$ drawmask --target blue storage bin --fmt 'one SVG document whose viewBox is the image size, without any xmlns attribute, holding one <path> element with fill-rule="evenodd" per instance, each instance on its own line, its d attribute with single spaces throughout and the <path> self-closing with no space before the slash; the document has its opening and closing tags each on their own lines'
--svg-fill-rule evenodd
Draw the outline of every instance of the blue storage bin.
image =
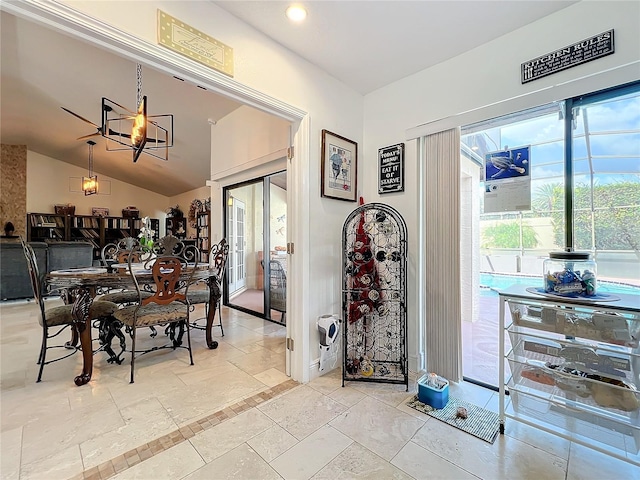
<svg viewBox="0 0 640 480">
<path fill-rule="evenodd" d="M 437 386 L 435 387 L 428 384 L 428 374 L 424 374 L 418 381 L 418 397 L 419 401 L 437 409 L 441 409 L 445 407 L 449 400 L 449 381 L 442 377 L 437 376 Z"/>
</svg>

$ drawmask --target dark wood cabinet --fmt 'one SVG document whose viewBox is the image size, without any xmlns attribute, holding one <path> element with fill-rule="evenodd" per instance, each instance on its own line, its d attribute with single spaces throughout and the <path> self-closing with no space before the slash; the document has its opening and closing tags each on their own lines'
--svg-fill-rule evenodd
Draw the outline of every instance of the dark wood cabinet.
<svg viewBox="0 0 640 480">
<path fill-rule="evenodd" d="M 165 223 L 165 229 L 166 235 L 171 234 L 180 239 L 186 239 L 187 230 L 187 219 L 184 217 L 167 217 Z"/>
</svg>

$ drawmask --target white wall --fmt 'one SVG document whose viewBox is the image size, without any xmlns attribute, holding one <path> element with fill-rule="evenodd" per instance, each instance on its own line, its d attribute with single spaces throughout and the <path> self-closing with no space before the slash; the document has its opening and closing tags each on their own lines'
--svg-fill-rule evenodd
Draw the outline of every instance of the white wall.
<svg viewBox="0 0 640 480">
<path fill-rule="evenodd" d="M 290 235 L 295 228 L 304 245 L 297 245 L 291 268 L 302 258 L 308 259 L 308 264 L 300 265 L 301 278 L 293 281 L 289 294 L 300 299 L 301 317 L 289 316 L 289 322 L 308 322 L 308 340 L 313 345 L 312 354 L 315 359 L 318 336 L 315 321 L 320 314 L 340 311 L 341 266 L 340 261 L 341 232 L 343 220 L 357 204 L 320 198 L 320 162 L 321 130 L 325 128 L 348 138 L 362 145 L 363 117 L 363 97 L 334 78 L 294 54 L 210 2 L 186 1 L 176 2 L 166 1 L 126 2 L 126 16 L 121 8 L 114 8 L 114 3 L 66 0 L 61 2 L 155 45 L 157 33 L 156 17 L 158 8 L 234 48 L 235 80 L 251 88 L 308 112 L 309 125 L 308 152 L 297 152 L 302 163 L 297 171 L 296 209 L 300 212 L 296 218 L 290 218 Z M 308 380 L 308 371 L 294 372 L 298 380 Z M 305 353 L 305 362 L 313 360 Z"/>
<path fill-rule="evenodd" d="M 105 193 L 108 181 L 110 185 L 110 195 L 100 194 L 100 186 L 98 195 L 85 196 L 82 191 L 70 191 L 70 187 L 79 189 L 81 176 L 87 175 L 87 170 L 31 151 L 27 151 L 27 212 L 46 213 L 54 211 L 54 205 L 70 203 L 76 206 L 75 213 L 79 215 L 90 215 L 92 207 L 107 207 L 111 216 L 121 216 L 123 207 L 136 206 L 140 211 L 140 215 L 159 219 L 163 225 L 165 216 L 164 211 L 169 203 L 169 198 L 164 196 L 97 173 L 99 182 Z"/>
<path fill-rule="evenodd" d="M 417 319 L 416 305 L 418 296 L 415 265 L 418 243 L 417 221 L 418 208 L 417 141 L 406 141 L 405 192 L 379 196 L 377 192 L 377 149 L 405 141 L 408 129 L 470 111 L 465 118 L 485 119 L 522 109 L 640 79 L 640 30 L 637 25 L 640 14 L 640 2 L 583 1 L 463 54 L 366 95 L 364 105 L 364 162 L 360 175 L 366 200 L 388 203 L 403 215 L 409 227 L 409 319 Z M 611 55 L 523 85 L 520 81 L 520 64 L 549 52 L 611 29 L 615 30 L 615 53 Z M 418 338 L 415 323 L 408 326 L 410 366 L 413 370 L 421 364 L 420 345 L 423 340 Z M 516 98 L 504 105 L 500 101 Z M 444 125 L 456 125 L 453 119 Z"/>
</svg>

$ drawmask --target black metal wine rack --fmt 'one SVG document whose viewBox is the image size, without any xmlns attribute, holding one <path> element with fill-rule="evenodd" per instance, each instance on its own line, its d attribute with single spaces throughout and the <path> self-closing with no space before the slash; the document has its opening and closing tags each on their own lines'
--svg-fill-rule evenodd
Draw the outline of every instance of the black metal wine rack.
<svg viewBox="0 0 640 480">
<path fill-rule="evenodd" d="M 407 235 L 406 222 L 396 210 L 386 204 L 373 203 L 360 206 L 347 217 L 342 231 L 343 316 L 345 320 L 343 331 L 343 387 L 346 381 L 359 381 L 404 384 L 408 390 L 406 291 Z"/>
</svg>

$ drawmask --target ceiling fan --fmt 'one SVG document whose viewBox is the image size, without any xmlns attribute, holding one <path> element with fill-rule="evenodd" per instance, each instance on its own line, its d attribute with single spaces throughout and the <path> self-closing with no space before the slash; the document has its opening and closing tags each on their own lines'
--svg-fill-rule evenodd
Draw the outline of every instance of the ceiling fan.
<svg viewBox="0 0 640 480">
<path fill-rule="evenodd" d="M 70 114 L 91 125 L 98 130 L 94 133 L 88 134 L 77 138 L 77 140 L 84 140 L 96 136 L 104 136 L 105 134 L 102 126 L 97 125 L 89 120 L 68 109 L 64 107 L 60 107 L 65 111 Z M 109 128 L 108 135 L 123 136 L 121 137 L 131 138 L 131 134 L 117 132 Z M 105 106 L 106 109 L 111 107 Z"/>
</svg>

